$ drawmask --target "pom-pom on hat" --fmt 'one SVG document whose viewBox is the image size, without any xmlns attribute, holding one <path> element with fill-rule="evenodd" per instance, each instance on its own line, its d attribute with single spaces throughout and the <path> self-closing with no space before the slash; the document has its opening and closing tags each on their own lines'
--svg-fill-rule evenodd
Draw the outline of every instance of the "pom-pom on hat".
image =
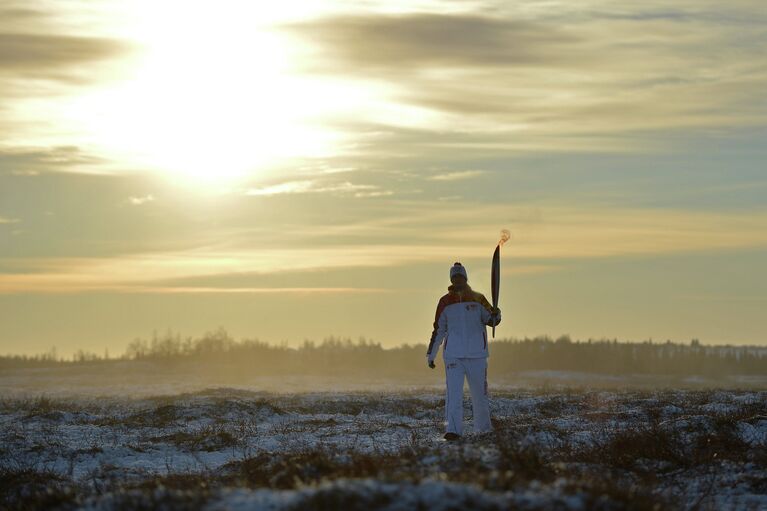
<svg viewBox="0 0 767 511">
<path fill-rule="evenodd" d="M 452 281 L 453 276 L 457 275 L 461 275 L 468 280 L 468 278 L 466 270 L 464 266 L 459 262 L 455 262 L 453 266 L 451 267 L 450 272 L 450 277 Z"/>
</svg>

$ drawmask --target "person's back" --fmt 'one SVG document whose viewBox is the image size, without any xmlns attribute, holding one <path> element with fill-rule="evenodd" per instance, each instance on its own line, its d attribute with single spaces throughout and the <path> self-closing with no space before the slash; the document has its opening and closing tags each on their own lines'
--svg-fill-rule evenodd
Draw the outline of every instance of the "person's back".
<svg viewBox="0 0 767 511">
<path fill-rule="evenodd" d="M 463 357 L 472 358 L 485 357 L 489 356 L 488 347 L 486 325 L 491 326 L 492 307 L 484 295 L 471 289 L 467 283 L 465 288 L 458 292 L 452 284 L 448 289 L 448 293 L 439 300 L 429 351 L 432 351 L 436 338 L 440 335 L 439 318 L 443 320 L 447 328 L 443 345 L 443 352 L 445 357 Z"/>
<path fill-rule="evenodd" d="M 481 432 L 491 430 L 487 389 L 487 358 L 489 354 L 486 326 L 497 325 L 501 320 L 500 310 L 494 310 L 484 295 L 471 289 L 467 282 L 467 274 L 465 268 L 458 262 L 451 267 L 450 276 L 452 285 L 438 303 L 431 337 L 427 351 L 428 367 L 435 368 L 434 361 L 440 346 L 444 342 L 443 355 L 446 371 L 446 408 L 447 428 L 446 439 L 457 439 L 462 433 L 462 405 L 464 378 L 468 378 L 474 414 L 474 431 Z"/>
</svg>

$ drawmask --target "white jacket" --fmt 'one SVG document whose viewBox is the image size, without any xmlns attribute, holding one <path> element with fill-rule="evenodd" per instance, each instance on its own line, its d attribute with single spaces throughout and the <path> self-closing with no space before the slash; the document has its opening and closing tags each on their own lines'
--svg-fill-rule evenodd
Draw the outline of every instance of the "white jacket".
<svg viewBox="0 0 767 511">
<path fill-rule="evenodd" d="M 477 358 L 488 357 L 489 353 L 486 326 L 492 326 L 494 317 L 496 326 L 501 320 L 500 309 L 494 316 L 492 306 L 482 294 L 474 291 L 468 286 L 460 293 L 456 292 L 451 285 L 448 293 L 439 300 L 435 316 L 434 327 L 427 351 L 428 362 L 432 362 L 436 357 L 440 346 L 444 339 L 443 358 Z"/>
</svg>

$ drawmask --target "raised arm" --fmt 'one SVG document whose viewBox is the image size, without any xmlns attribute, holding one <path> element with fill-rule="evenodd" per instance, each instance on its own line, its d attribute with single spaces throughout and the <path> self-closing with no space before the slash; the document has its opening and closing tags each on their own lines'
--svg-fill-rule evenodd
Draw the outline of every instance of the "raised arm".
<svg viewBox="0 0 767 511">
<path fill-rule="evenodd" d="M 498 325 L 501 320 L 501 312 L 499 308 L 494 309 L 487 299 L 481 294 L 479 294 L 479 300 L 482 307 L 481 314 L 482 314 L 481 318 L 483 323 L 487 326 L 491 326 Z"/>
</svg>

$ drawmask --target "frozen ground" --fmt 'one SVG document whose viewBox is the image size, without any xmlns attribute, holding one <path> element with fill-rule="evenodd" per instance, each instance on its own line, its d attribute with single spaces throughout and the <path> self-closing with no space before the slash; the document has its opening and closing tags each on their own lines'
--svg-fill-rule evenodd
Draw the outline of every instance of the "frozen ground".
<svg viewBox="0 0 767 511">
<path fill-rule="evenodd" d="M 151 397 L 6 397 L 0 401 L 0 509 L 71 508 L 114 510 L 158 508 L 173 509 L 480 509 L 767 509 L 767 391 L 653 390 L 608 391 L 494 389 L 491 402 L 495 433 L 478 436 L 469 433 L 456 445 L 442 442 L 443 397 L 435 388 L 381 393 L 367 392 L 267 393 L 218 387 L 190 393 Z M 471 411 L 468 398 L 464 404 L 469 432 Z"/>
</svg>

